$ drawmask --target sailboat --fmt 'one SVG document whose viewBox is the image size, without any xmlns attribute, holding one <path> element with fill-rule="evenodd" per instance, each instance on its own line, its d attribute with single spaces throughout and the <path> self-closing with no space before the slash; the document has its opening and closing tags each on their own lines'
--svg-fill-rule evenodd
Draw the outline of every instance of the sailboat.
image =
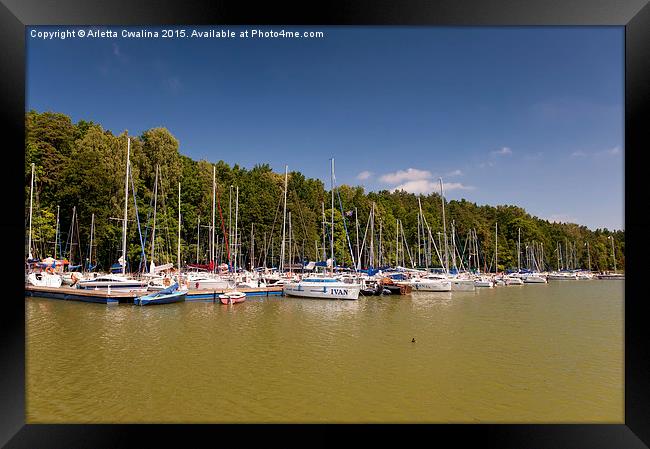
<svg viewBox="0 0 650 449">
<path fill-rule="evenodd" d="M 235 229 L 233 241 L 234 263 L 234 270 L 233 289 L 224 293 L 219 295 L 220 302 L 223 304 L 232 304 L 244 302 L 246 297 L 246 294 L 237 290 L 237 264 L 238 226 L 238 185 L 236 188 L 235 225 Z"/>
<path fill-rule="evenodd" d="M 612 255 L 614 266 L 614 273 L 605 273 L 597 275 L 597 279 L 602 280 L 624 280 L 625 278 L 624 273 L 617 273 L 616 266 L 616 260 L 615 253 L 614 240 L 611 235 L 606 238 L 611 239 L 612 245 Z"/>
<path fill-rule="evenodd" d="M 173 303 L 185 301 L 187 293 L 187 290 L 179 290 L 179 283 L 175 283 L 168 288 L 143 296 L 137 297 L 134 299 L 134 303 L 141 306 L 144 305 L 152 305 Z"/>
<path fill-rule="evenodd" d="M 54 268 L 57 262 L 52 258 L 47 258 L 40 263 L 41 267 L 45 266 L 45 269 L 39 272 L 32 272 L 27 275 L 27 283 L 35 286 L 44 287 L 52 287 L 59 288 L 62 284 L 62 277 L 59 275 L 54 273 Z M 31 167 L 32 171 L 31 175 L 30 194 L 29 226 L 28 249 L 28 255 L 27 260 L 28 264 L 34 263 L 34 259 L 32 253 L 32 220 L 33 198 L 34 175 L 35 169 L 35 164 L 32 162 Z"/>
<path fill-rule="evenodd" d="M 130 278 L 126 276 L 126 247 L 126 239 L 128 211 L 128 193 L 130 166 L 130 137 L 127 137 L 127 160 L 125 182 L 125 193 L 124 214 L 122 234 L 122 255 L 119 259 L 119 263 L 121 268 L 121 274 L 112 273 L 95 277 L 96 278 L 80 280 L 76 283 L 76 287 L 82 289 L 102 289 L 107 288 L 132 291 L 139 290 L 147 290 L 146 282 Z"/>
<path fill-rule="evenodd" d="M 335 263 L 334 250 L 334 157 L 331 160 L 331 215 L 330 252 L 330 260 L 327 262 L 330 267 L 330 273 L 328 277 L 325 273 L 319 274 L 313 274 L 295 282 L 291 281 L 287 282 L 283 285 L 283 294 L 287 296 L 292 296 L 322 299 L 336 299 L 357 300 L 361 291 L 362 285 L 356 282 L 345 282 L 334 277 L 334 267 Z M 285 188 L 285 209 L 286 207 L 286 186 Z"/>
</svg>

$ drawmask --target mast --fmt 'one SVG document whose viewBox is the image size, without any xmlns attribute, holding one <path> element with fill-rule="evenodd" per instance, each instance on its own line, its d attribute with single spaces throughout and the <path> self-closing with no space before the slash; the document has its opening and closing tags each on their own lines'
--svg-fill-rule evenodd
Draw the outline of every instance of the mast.
<svg viewBox="0 0 650 449">
<path fill-rule="evenodd" d="M 333 276 L 334 270 L 334 159 L 332 156 L 331 161 L 331 233 L 330 237 L 331 261 L 331 273 Z"/>
<path fill-rule="evenodd" d="M 446 229 L 445 208 L 445 203 L 443 189 L 443 183 L 442 178 L 439 178 L 440 184 L 441 195 L 442 207 L 443 229 L 444 236 L 445 240 L 445 269 L 447 274 L 449 274 L 448 248 Z"/>
<path fill-rule="evenodd" d="M 215 208 L 216 186 L 216 168 L 213 164 L 213 178 L 212 201 L 212 220 L 211 237 L 211 241 L 210 260 L 212 264 L 212 272 L 215 273 L 215 255 L 216 251 L 215 238 Z"/>
<path fill-rule="evenodd" d="M 124 216 L 123 227 L 122 234 L 123 232 L 122 251 L 122 274 L 125 274 L 126 270 L 126 241 L 127 223 L 128 201 L 128 184 L 130 164 L 130 137 L 127 137 L 127 161 L 125 181 L 125 197 Z"/>
<path fill-rule="evenodd" d="M 396 219 L 396 268 L 399 264 L 399 219 Z"/>
<path fill-rule="evenodd" d="M 154 272 L 155 264 L 154 260 L 155 250 L 155 228 L 156 220 L 157 198 L 157 187 L 159 170 L 159 166 L 157 163 L 156 168 L 155 180 L 154 193 L 154 200 L 153 223 L 152 232 L 151 257 L 150 272 Z"/>
<path fill-rule="evenodd" d="M 591 264 L 589 248 L 589 242 L 586 242 L 587 249 L 588 255 L 588 268 L 591 273 Z"/>
<path fill-rule="evenodd" d="M 498 273 L 498 222 L 495 222 L 495 273 Z"/>
<path fill-rule="evenodd" d="M 285 165 L 285 171 L 284 194 L 283 222 L 282 234 L 282 238 L 280 260 L 279 267 L 281 275 L 283 273 L 284 269 L 285 244 L 286 232 L 287 197 L 288 181 L 288 167 L 289 166 Z"/>
<path fill-rule="evenodd" d="M 383 254 L 382 235 L 382 231 L 383 223 L 380 217 L 379 228 L 379 247 L 378 262 L 379 268 L 383 266 Z"/>
<path fill-rule="evenodd" d="M 324 202 L 321 202 L 322 206 L 322 235 L 323 239 L 322 254 L 323 261 L 327 260 L 326 259 L 326 234 L 325 229 L 326 219 L 324 209 Z"/>
<path fill-rule="evenodd" d="M 74 245 L 73 241 L 74 235 L 74 229 L 76 213 L 76 206 L 73 206 L 73 211 L 71 223 L 70 234 L 70 250 L 69 254 L 70 258 L 70 264 L 72 264 L 72 260 L 73 246 Z"/>
<path fill-rule="evenodd" d="M 229 258 L 228 263 L 230 269 L 232 266 L 232 259 L 234 251 L 234 239 L 236 239 L 236 235 L 234 238 L 232 235 L 232 190 L 234 186 L 230 185 L 229 194 L 229 224 L 228 233 L 231 238 L 229 242 Z"/>
<path fill-rule="evenodd" d="M 251 223 L 251 230 L 250 251 L 250 257 L 251 273 L 254 269 L 254 229 L 252 221 Z"/>
<path fill-rule="evenodd" d="M 88 266 L 90 267 L 92 264 L 92 250 L 93 246 L 94 228 L 94 213 L 92 213 L 91 218 L 91 227 L 90 240 L 89 257 Z"/>
<path fill-rule="evenodd" d="M 57 259 L 57 246 L 58 242 L 59 226 L 59 205 L 57 205 L 57 216 L 56 220 L 55 239 L 54 258 L 55 259 Z"/>
<path fill-rule="evenodd" d="M 197 219 L 197 247 L 196 260 L 197 266 L 199 263 L 199 257 L 200 237 L 200 216 L 198 216 Z"/>
<path fill-rule="evenodd" d="M 518 228 L 518 242 L 517 246 L 518 252 L 517 256 L 518 262 L 518 272 L 522 271 L 521 270 L 520 253 L 520 238 L 521 234 L 520 232 L 520 228 Z"/>
<path fill-rule="evenodd" d="M 236 276 L 237 270 L 237 263 L 238 251 L 237 247 L 239 243 L 238 240 L 238 185 L 236 188 L 236 194 L 235 217 L 235 230 L 234 241 L 233 246 L 234 244 L 234 251 L 235 255 L 234 260 L 234 271 Z"/>
<path fill-rule="evenodd" d="M 34 174 L 35 169 L 35 165 L 33 162 L 31 165 L 32 171 L 31 175 L 30 192 L 30 202 L 29 225 L 28 249 L 28 259 L 32 259 L 31 245 L 32 237 L 32 214 L 33 196 Z"/>
<path fill-rule="evenodd" d="M 609 236 L 610 240 L 611 238 L 612 246 L 612 254 L 614 265 L 614 271 L 616 274 L 617 269 L 616 266 L 615 249 L 614 244 L 614 240 L 613 236 Z"/>
<path fill-rule="evenodd" d="M 292 274 L 292 226 L 291 215 L 291 211 L 289 211 L 288 214 L 288 238 L 289 242 L 288 244 L 289 256 L 288 254 L 289 269 L 290 277 Z"/>
<path fill-rule="evenodd" d="M 370 245 L 370 267 L 374 268 L 375 264 L 374 253 L 374 214 L 375 204 L 373 201 L 371 211 L 371 224 Z"/>
<path fill-rule="evenodd" d="M 180 253 L 181 249 L 181 236 L 180 238 L 181 224 L 181 184 L 179 181 L 178 186 L 178 231 L 177 254 L 177 261 L 179 273 L 179 280 L 180 282 L 181 261 L 181 257 Z"/>
<path fill-rule="evenodd" d="M 357 258 L 357 269 L 361 269 L 360 251 L 359 240 L 359 233 L 358 212 L 356 206 L 355 209 L 355 218 L 356 238 Z"/>
<path fill-rule="evenodd" d="M 457 271 L 456 260 L 456 253 L 455 232 L 455 220 L 452 220 L 452 227 L 451 231 L 452 235 L 451 237 L 452 243 L 452 265 Z M 478 268 L 478 257 L 477 259 L 477 270 Z"/>
</svg>

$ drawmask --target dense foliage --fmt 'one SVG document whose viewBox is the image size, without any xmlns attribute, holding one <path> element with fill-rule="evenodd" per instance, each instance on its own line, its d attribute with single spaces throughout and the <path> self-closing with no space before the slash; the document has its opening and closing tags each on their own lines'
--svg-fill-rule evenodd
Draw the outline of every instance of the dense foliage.
<svg viewBox="0 0 650 449">
<path fill-rule="evenodd" d="M 238 226 L 240 263 L 249 266 L 252 253 L 256 266 L 277 266 L 281 248 L 284 173 L 274 173 L 266 163 L 247 169 L 222 162 L 196 161 L 179 153 L 179 143 L 166 128 L 154 128 L 131 138 L 130 156 L 132 181 L 129 188 L 128 259 L 133 270 L 141 266 L 143 245 L 146 259 L 150 257 L 156 165 L 159 169 L 156 217 L 155 263 L 176 262 L 179 181 L 181 186 L 181 256 L 183 263 L 207 262 L 209 258 L 208 240 L 212 221 L 212 170 L 216 166 L 216 252 L 219 262 L 226 260 L 228 252 L 224 247 L 224 232 L 235 225 L 235 186 L 239 188 Z M 30 193 L 31 163 L 35 164 L 34 208 L 32 227 L 34 257 L 54 256 L 57 241 L 56 255 L 70 257 L 72 263 L 86 263 L 89 252 L 91 217 L 94 213 L 93 263 L 106 270 L 121 254 L 126 166 L 127 131 L 115 136 L 94 122 L 80 121 L 74 124 L 65 114 L 29 111 L 26 115 L 25 201 L 27 230 Z M 524 209 L 514 206 L 481 206 L 462 200 L 446 202 L 445 210 L 450 246 L 452 221 L 458 250 L 457 264 L 467 266 L 469 252 L 468 237 L 474 229 L 478 243 L 481 268 L 494 268 L 495 226 L 498 222 L 498 264 L 500 269 L 517 266 L 517 237 L 521 231 L 521 265 L 527 265 L 526 247 L 533 247 L 548 269 L 558 268 L 558 244 L 562 255 L 561 266 L 566 266 L 567 252 L 572 255 L 572 266 L 604 270 L 613 269 L 612 245 L 614 241 L 617 270 L 624 269 L 624 231 L 590 230 L 585 226 L 569 223 L 554 223 L 529 215 Z M 400 254 L 406 265 L 441 266 L 432 241 L 444 248 L 441 196 L 434 193 L 419 198 L 428 228 L 418 226 L 418 196 L 402 191 L 365 192 L 363 188 L 342 185 L 335 199 L 335 256 L 339 263 L 351 265 L 350 247 L 357 254 L 357 218 L 363 266 L 367 266 L 370 236 L 365 233 L 373 201 L 376 205 L 373 245 L 376 264 L 394 264 L 396 256 L 396 220 L 400 219 L 408 249 Z M 330 222 L 330 193 L 320 180 L 305 178 L 300 172 L 292 171 L 288 175 L 287 209 L 291 214 L 291 253 L 293 261 L 323 259 L 323 243 L 325 239 L 325 256 L 329 257 L 329 225 L 322 225 Z M 75 228 L 71 228 L 73 205 L 77 215 Z M 420 251 L 418 255 L 418 228 L 425 230 L 420 239 Z M 57 207 L 59 215 L 58 238 L 56 230 Z M 431 247 L 431 258 L 424 256 Z M 344 228 L 349 231 L 349 243 Z"/>
</svg>

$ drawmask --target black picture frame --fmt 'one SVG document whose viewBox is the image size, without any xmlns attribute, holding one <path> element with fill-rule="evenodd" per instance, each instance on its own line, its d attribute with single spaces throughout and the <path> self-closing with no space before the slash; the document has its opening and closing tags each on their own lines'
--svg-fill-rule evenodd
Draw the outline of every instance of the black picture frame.
<svg viewBox="0 0 650 449">
<path fill-rule="evenodd" d="M 186 1 L 182 2 L 154 1 L 129 2 L 121 0 L 105 4 L 97 0 L 61 0 L 54 2 L 3 0 L 0 6 L 0 95 L 2 122 L 5 126 L 2 153 L 7 162 L 2 173 L 4 213 L 0 214 L 0 231 L 8 257 L 4 287 L 9 290 L 3 297 L 0 355 L 2 364 L 0 442 L 8 447 L 130 447 L 146 441 L 147 446 L 166 441 L 177 431 L 193 435 L 190 444 L 197 445 L 203 436 L 209 444 L 219 444 L 226 435 L 238 437 L 237 445 L 254 441 L 256 432 L 247 432 L 237 426 L 215 426 L 111 425 L 25 425 L 25 313 L 20 259 L 23 255 L 24 216 L 22 171 L 12 169 L 12 164 L 24 164 L 25 62 L 25 26 L 35 25 L 112 24 L 137 25 L 143 24 L 362 25 L 524 26 L 559 25 L 616 25 L 625 27 L 625 220 L 626 244 L 625 323 L 625 424 L 464 425 L 386 426 L 345 426 L 345 431 L 358 430 L 362 439 L 380 441 L 395 430 L 415 443 L 420 436 L 427 444 L 452 440 L 454 446 L 470 442 L 491 447 L 641 448 L 650 446 L 650 360 L 645 300 L 640 280 L 645 251 L 644 235 L 649 223 L 644 210 L 646 206 L 642 158 L 643 150 L 649 148 L 650 133 L 644 125 L 650 97 L 650 7 L 647 0 L 567 0 L 563 2 L 547 2 L 539 0 L 517 0 L 471 1 L 467 0 L 347 2 L 343 1 L 285 6 L 269 3 L 254 6 L 235 2 Z M 284 445 L 293 442 L 301 445 L 314 440 L 322 444 L 340 444 L 341 440 L 334 428 L 321 426 L 304 426 L 314 435 L 288 439 L 283 426 L 257 426 L 267 439 Z"/>
</svg>

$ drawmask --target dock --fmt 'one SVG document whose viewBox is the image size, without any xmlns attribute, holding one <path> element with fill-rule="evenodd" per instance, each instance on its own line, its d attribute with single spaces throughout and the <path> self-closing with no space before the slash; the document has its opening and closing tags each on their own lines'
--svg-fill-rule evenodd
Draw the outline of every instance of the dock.
<svg viewBox="0 0 650 449">
<path fill-rule="evenodd" d="M 123 304 L 133 304 L 136 297 L 152 293 L 150 292 L 139 292 L 112 290 L 109 294 L 107 289 L 80 289 L 68 287 L 40 287 L 28 285 L 25 288 L 25 296 L 64 300 L 68 300 L 97 303 L 112 305 Z M 187 291 L 186 301 L 209 301 L 216 302 L 219 300 L 218 296 L 228 290 L 224 289 L 210 289 L 192 290 Z M 241 288 L 237 290 L 246 293 L 247 297 L 257 297 L 282 296 L 282 287 L 277 287 L 255 288 Z"/>
</svg>

